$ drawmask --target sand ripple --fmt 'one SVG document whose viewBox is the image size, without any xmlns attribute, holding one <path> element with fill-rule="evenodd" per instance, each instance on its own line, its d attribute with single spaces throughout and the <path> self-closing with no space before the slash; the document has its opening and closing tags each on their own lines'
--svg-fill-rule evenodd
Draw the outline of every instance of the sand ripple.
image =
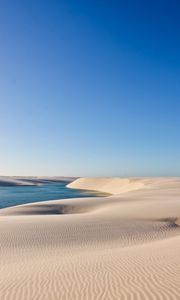
<svg viewBox="0 0 180 300">
<path fill-rule="evenodd" d="M 180 189 L 176 179 L 162 183 L 162 180 L 155 182 L 147 188 L 132 191 L 122 195 L 104 198 L 95 198 L 52 201 L 32 204 L 0 210 L 0 268 L 1 272 L 0 289 L 0 299 L 7 300 L 22 300 L 91 299 L 157 299 L 161 300 L 180 299 L 180 228 L 179 224 L 180 212 Z"/>
</svg>

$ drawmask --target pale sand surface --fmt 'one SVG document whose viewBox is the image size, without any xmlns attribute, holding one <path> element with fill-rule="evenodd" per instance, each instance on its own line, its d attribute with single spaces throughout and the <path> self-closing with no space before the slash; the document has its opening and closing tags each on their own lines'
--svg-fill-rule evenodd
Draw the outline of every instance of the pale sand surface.
<svg viewBox="0 0 180 300">
<path fill-rule="evenodd" d="M 104 198 L 91 198 L 49 201 L 30 204 L 0 210 L 0 269 L 1 273 L 0 286 L 0 299 L 26 300 L 31 299 L 55 300 L 60 299 L 174 299 L 180 299 L 180 178 L 134 178 L 128 179 L 112 178 L 88 179 L 81 180 L 77 179 L 73 184 L 73 188 L 82 188 L 98 190 L 114 194 L 115 195 Z"/>
</svg>

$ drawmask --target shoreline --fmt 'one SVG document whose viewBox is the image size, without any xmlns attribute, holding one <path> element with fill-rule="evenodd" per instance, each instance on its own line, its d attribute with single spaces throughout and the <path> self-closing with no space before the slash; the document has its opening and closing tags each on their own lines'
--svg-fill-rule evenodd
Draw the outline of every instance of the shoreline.
<svg viewBox="0 0 180 300">
<path fill-rule="evenodd" d="M 63 181 L 54 182 L 54 179 L 50 179 L 52 180 L 42 184 L 38 183 L 29 185 L 19 185 L 19 184 L 12 186 L 13 185 L 0 186 L 0 210 L 7 207 L 11 207 L 31 203 L 42 202 L 47 201 L 81 197 L 105 197 L 107 194 L 100 192 L 85 190 L 73 189 L 69 189 L 65 186 L 69 183 L 69 180 Z"/>
</svg>

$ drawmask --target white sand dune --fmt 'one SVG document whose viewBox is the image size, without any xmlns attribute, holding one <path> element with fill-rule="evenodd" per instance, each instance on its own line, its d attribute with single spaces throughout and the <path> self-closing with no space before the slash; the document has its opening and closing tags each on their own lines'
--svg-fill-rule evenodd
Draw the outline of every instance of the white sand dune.
<svg viewBox="0 0 180 300">
<path fill-rule="evenodd" d="M 170 185 L 170 187 L 178 185 L 180 182 L 180 178 L 165 177 L 161 177 L 157 178 L 158 177 L 150 178 L 146 177 L 142 178 L 118 178 L 120 177 L 115 178 L 109 177 L 111 178 L 90 178 L 86 177 L 88 178 L 79 178 L 73 181 L 67 185 L 67 187 L 77 189 L 91 190 L 95 190 L 116 195 L 127 192 L 141 189 L 146 188 L 158 187 L 162 186 L 166 188 Z"/>
<path fill-rule="evenodd" d="M 0 210 L 0 268 L 1 272 L 0 289 L 0 299 L 6 300 L 37 299 L 49 300 L 64 299 L 159 299 L 180 299 L 180 178 L 133 178 L 129 179 L 111 178 L 85 179 L 78 179 L 70 185 L 74 188 L 80 188 L 98 190 L 114 194 L 108 197 L 60 200 L 29 204 Z"/>
<path fill-rule="evenodd" d="M 127 178 L 78 178 L 78 179 L 74 181 L 68 185 L 69 188 L 93 190 L 95 190 L 112 194 L 118 194 L 126 192 L 130 190 L 134 190 L 138 189 L 143 188 L 144 185 L 143 180 L 136 180 L 135 178 L 131 179 Z"/>
<path fill-rule="evenodd" d="M 67 181 L 68 182 L 74 181 L 75 178 L 71 177 L 29 177 L 11 176 L 0 176 L 0 186 L 30 186 L 35 185 L 46 184 L 54 182 Z"/>
</svg>

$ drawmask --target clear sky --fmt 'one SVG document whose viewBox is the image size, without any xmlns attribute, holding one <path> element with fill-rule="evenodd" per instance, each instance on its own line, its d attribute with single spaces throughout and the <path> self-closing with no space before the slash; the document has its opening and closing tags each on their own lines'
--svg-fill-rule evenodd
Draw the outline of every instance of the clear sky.
<svg viewBox="0 0 180 300">
<path fill-rule="evenodd" d="M 65 0 L 16 0 L 1 0 L 0 5 L 0 175 L 60 175 L 93 176 L 180 175 L 180 20 L 179 16 L 180 6 L 179 1 L 133 1 L 93 0 L 89 1 Z"/>
</svg>

